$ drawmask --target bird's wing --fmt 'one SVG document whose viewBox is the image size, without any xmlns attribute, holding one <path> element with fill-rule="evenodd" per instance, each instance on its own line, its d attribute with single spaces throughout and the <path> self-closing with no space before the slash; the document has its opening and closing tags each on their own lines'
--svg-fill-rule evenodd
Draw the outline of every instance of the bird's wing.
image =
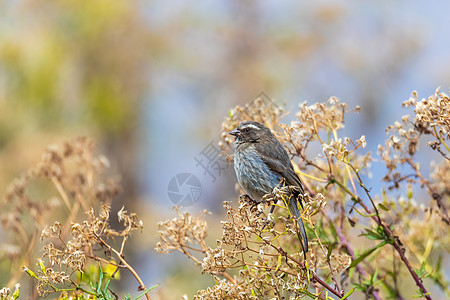
<svg viewBox="0 0 450 300">
<path fill-rule="evenodd" d="M 284 148 L 278 140 L 273 140 L 268 144 L 255 144 L 256 150 L 262 160 L 270 170 L 276 172 L 286 180 L 287 185 L 296 187 L 300 189 L 293 193 L 297 196 L 294 197 L 295 201 L 289 201 L 288 208 L 298 221 L 300 231 L 303 241 L 303 245 L 305 253 L 308 252 L 308 241 L 307 236 L 301 215 L 298 208 L 297 203 L 299 203 L 303 210 L 303 205 L 301 199 L 304 192 L 301 182 L 298 176 L 295 172 L 286 150 Z M 280 151 L 272 151 L 275 149 Z"/>
<path fill-rule="evenodd" d="M 255 144 L 256 149 L 262 160 L 270 170 L 279 173 L 281 177 L 285 179 L 287 184 L 291 186 L 296 186 L 300 188 L 300 193 L 303 194 L 304 193 L 301 182 L 298 176 L 295 172 L 286 150 L 284 148 L 278 140 L 274 140 L 273 145 Z M 279 151 L 273 151 L 273 149 L 279 149 Z"/>
</svg>

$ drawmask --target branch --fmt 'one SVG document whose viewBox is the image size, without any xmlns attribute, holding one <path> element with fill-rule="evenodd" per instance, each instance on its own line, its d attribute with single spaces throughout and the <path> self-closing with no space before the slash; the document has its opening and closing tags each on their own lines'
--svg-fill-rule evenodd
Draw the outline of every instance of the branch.
<svg viewBox="0 0 450 300">
<path fill-rule="evenodd" d="M 348 194 L 352 197 L 352 199 L 362 207 L 376 223 L 379 226 L 383 229 L 387 236 L 392 241 L 391 243 L 398 253 L 401 259 L 407 268 L 416 283 L 417 286 L 421 289 L 423 294 L 426 299 L 430 300 L 432 299 L 423 284 L 421 279 L 418 276 L 412 267 L 405 255 L 405 251 L 403 245 L 399 239 L 385 223 L 381 219 L 378 215 L 373 215 L 373 212 L 364 204 L 362 200 L 359 196 L 355 196 L 347 187 L 338 181 L 333 177 L 330 178 L 330 183 L 336 183 L 340 187 Z M 365 192 L 368 193 L 368 191 Z"/>
<path fill-rule="evenodd" d="M 416 165 L 414 164 L 410 158 L 409 157 L 406 161 L 413 169 L 416 173 L 416 175 L 420 178 L 422 183 L 426 186 L 433 199 L 437 202 L 438 207 L 443 215 L 442 218 L 444 222 L 448 225 L 450 224 L 450 218 L 449 218 L 447 210 L 444 204 L 441 200 L 441 195 L 433 190 L 432 186 L 431 186 L 429 181 L 423 177 Z"/>
<path fill-rule="evenodd" d="M 137 273 L 125 260 L 122 253 L 113 248 L 108 244 L 99 236 L 98 237 L 97 233 L 93 232 L 94 235 L 97 239 L 99 241 L 106 247 L 111 251 L 116 254 L 119 259 L 122 263 L 132 274 L 136 279 L 140 285 L 139 290 L 141 290 L 145 291 L 146 289 L 145 285 Z M 151 300 L 149 295 L 148 292 L 145 293 L 147 300 Z"/>
</svg>

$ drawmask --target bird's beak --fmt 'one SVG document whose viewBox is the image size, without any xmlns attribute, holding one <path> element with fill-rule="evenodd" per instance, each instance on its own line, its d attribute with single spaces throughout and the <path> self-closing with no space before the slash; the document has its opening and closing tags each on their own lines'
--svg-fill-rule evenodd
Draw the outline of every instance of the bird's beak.
<svg viewBox="0 0 450 300">
<path fill-rule="evenodd" d="M 235 129 L 231 131 L 230 130 L 229 134 L 237 137 L 240 136 L 241 132 L 239 130 Z"/>
</svg>

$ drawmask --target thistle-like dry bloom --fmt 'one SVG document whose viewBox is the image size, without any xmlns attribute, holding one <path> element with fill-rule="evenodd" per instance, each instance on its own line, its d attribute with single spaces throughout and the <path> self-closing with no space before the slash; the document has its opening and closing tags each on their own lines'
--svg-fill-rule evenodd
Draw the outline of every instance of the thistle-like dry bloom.
<svg viewBox="0 0 450 300">
<path fill-rule="evenodd" d="M 94 143 L 89 139 L 81 137 L 57 146 L 49 146 L 43 155 L 41 161 L 18 179 L 9 187 L 5 197 L 8 209 L 2 212 L 2 224 L 7 233 L 12 233 L 13 241 L 20 249 L 13 258 L 12 263 L 19 262 L 25 265 L 32 265 L 38 256 L 40 269 L 35 272 L 24 266 L 24 271 L 37 281 L 36 290 L 42 295 L 53 292 L 61 291 L 61 287 L 77 290 L 82 289 L 76 274 L 85 274 L 87 265 L 93 263 L 113 266 L 117 270 L 125 267 L 135 276 L 140 285 L 145 289 L 142 281 L 124 258 L 123 251 L 126 242 L 134 230 L 142 230 L 143 224 L 134 213 L 128 213 L 122 208 L 118 214 L 119 222 L 124 225 L 123 231 L 110 227 L 110 204 L 120 190 L 117 178 L 104 178 L 103 172 L 110 164 L 103 155 L 95 155 Z M 109 240 L 116 237 L 123 238 L 119 250 L 112 247 Z M 41 248 L 37 249 L 40 234 L 41 240 L 52 239 Z M 49 225 L 45 223 L 49 218 L 61 220 Z"/>
<path fill-rule="evenodd" d="M 52 145 L 45 151 L 40 162 L 16 180 L 10 185 L 4 198 L 8 209 L 3 210 L 1 216 L 3 228 L 12 233 L 14 239 L 11 243 L 18 245 L 23 252 L 29 252 L 34 246 L 36 228 L 43 228 L 46 224 L 45 220 L 53 214 L 61 213 L 65 217 L 61 219 L 66 219 L 65 228 L 69 228 L 69 224 L 84 211 L 88 211 L 92 207 L 97 207 L 102 203 L 109 204 L 115 196 L 119 193 L 120 189 L 116 178 L 102 180 L 101 174 L 110 164 L 104 156 L 94 156 L 94 143 L 89 139 L 82 137 L 65 143 L 60 146 Z M 37 199 L 31 196 L 29 190 L 39 189 L 44 196 Z"/>
<path fill-rule="evenodd" d="M 269 202 L 262 203 L 257 206 L 253 206 L 242 197 L 237 208 L 233 208 L 230 203 L 224 201 L 224 206 L 227 212 L 227 219 L 221 222 L 223 232 L 215 247 L 208 246 L 205 241 L 207 227 L 207 223 L 186 213 L 178 213 L 178 218 L 159 223 L 160 240 L 156 249 L 160 254 L 178 250 L 199 264 L 203 273 L 208 273 L 214 276 L 224 276 L 226 280 L 217 279 L 217 285 L 197 293 L 194 299 L 254 299 L 269 298 L 274 296 L 281 297 L 289 294 L 299 296 L 305 294 L 309 283 L 308 272 L 300 252 L 302 248 L 297 236 L 296 221 L 288 212 L 287 208 L 281 209 L 272 222 L 264 212 Z M 317 206 L 310 208 L 311 200 L 306 201 L 304 218 L 309 218 L 308 213 L 315 213 L 317 209 L 323 208 L 325 203 L 323 195 L 316 196 Z M 342 272 L 344 264 L 338 261 L 342 257 L 333 255 L 334 272 Z M 276 189 L 271 197 L 274 202 L 277 197 L 285 197 L 285 192 Z M 232 277 L 229 273 L 234 273 L 237 268 L 239 276 Z M 194 228 L 198 228 L 199 235 L 194 236 Z M 347 267 L 349 261 L 347 257 Z"/>
<path fill-rule="evenodd" d="M 433 210 L 433 206 L 437 204 L 437 209 L 434 209 L 441 217 L 445 223 L 450 224 L 450 218 L 447 211 L 447 206 L 449 195 L 447 186 L 450 181 L 450 173 L 448 172 L 450 157 L 449 136 L 450 124 L 450 99 L 446 94 L 436 90 L 435 94 L 418 102 L 418 97 L 417 92 L 413 92 L 409 100 L 403 102 L 404 107 L 414 107 L 414 115 L 411 121 L 409 115 L 402 117 L 402 123 L 396 122 L 392 125 L 388 127 L 386 131 L 390 134 L 385 146 L 378 146 L 379 153 L 389 171 L 383 179 L 391 184 L 389 189 L 400 188 L 403 181 L 409 184 L 417 183 L 426 188 L 428 192 L 435 201 L 431 204 L 431 210 Z M 428 143 L 431 149 L 440 153 L 444 160 L 429 178 L 422 174 L 420 166 L 415 157 L 420 141 L 426 138 L 431 139 Z M 405 174 L 405 171 L 400 168 L 404 164 L 412 169 L 412 174 Z"/>
<path fill-rule="evenodd" d="M 207 225 L 205 221 L 200 218 L 209 212 L 205 210 L 201 213 L 200 217 L 196 218 L 187 213 L 180 213 L 178 207 L 174 207 L 179 217 L 173 219 L 158 223 L 158 233 L 160 241 L 157 244 L 155 250 L 159 253 L 169 253 L 177 250 L 186 254 L 199 264 L 201 262 L 194 257 L 188 249 L 193 249 L 199 251 L 203 251 L 200 249 L 194 249 L 195 245 L 200 245 L 201 248 L 205 247 L 205 239 L 207 235 Z"/>
<path fill-rule="evenodd" d="M 446 94 L 437 89 L 434 94 L 425 99 L 418 101 L 418 95 L 416 91 L 413 92 L 409 100 L 403 102 L 403 106 L 406 107 L 413 106 L 414 108 L 415 118 L 414 123 L 417 129 L 421 131 L 433 130 L 438 129 L 441 138 L 446 140 L 450 138 L 450 97 Z"/>
<path fill-rule="evenodd" d="M 56 222 L 51 226 L 44 229 L 41 235 L 41 239 L 53 239 L 58 245 L 51 242 L 45 245 L 43 249 L 43 254 L 39 262 L 41 269 L 33 275 L 31 275 L 29 268 L 24 268 L 27 273 L 38 280 L 37 289 L 40 295 L 46 295 L 49 293 L 57 291 L 59 284 L 69 284 L 78 288 L 78 287 L 71 275 L 78 274 L 84 274 L 87 263 L 97 261 L 106 264 L 112 264 L 118 268 L 124 266 L 113 262 L 117 260 L 123 261 L 120 257 L 113 258 L 111 251 L 120 256 L 122 254 L 111 247 L 108 243 L 108 239 L 116 237 L 123 237 L 121 249 L 132 232 L 136 230 L 142 230 L 142 222 L 134 213 L 129 214 L 122 208 L 118 213 L 119 221 L 123 224 L 124 229 L 120 231 L 110 228 L 110 209 L 109 205 L 102 205 L 97 215 L 92 208 L 87 214 L 87 219 L 80 223 L 73 223 L 70 229 L 71 239 L 65 240 L 62 235 L 64 229 L 60 222 Z"/>
<path fill-rule="evenodd" d="M 9 295 L 10 295 L 11 291 L 9 288 L 5 287 L 3 287 L 0 291 L 0 299 L 8 299 Z"/>
<path fill-rule="evenodd" d="M 206 290 L 201 290 L 197 292 L 197 295 L 194 295 L 193 299 L 198 300 L 235 300 L 260 299 L 256 296 L 252 295 L 251 285 L 249 285 L 242 281 L 236 282 L 238 283 L 233 283 L 225 279 L 221 280 L 217 277 L 216 279 L 217 284 L 212 287 L 208 287 Z"/>
<path fill-rule="evenodd" d="M 446 160 L 439 164 L 433 163 L 431 167 L 433 171 L 430 175 L 431 179 L 433 180 L 432 182 L 433 188 L 438 194 L 443 195 L 447 197 L 447 200 L 450 196 L 450 160 Z"/>
<path fill-rule="evenodd" d="M 15 289 L 13 293 L 11 295 L 11 289 L 6 287 L 4 287 L 1 289 L 0 290 L 0 300 L 14 300 L 19 298 L 20 290 L 21 285 L 18 283 L 15 285 Z"/>
<path fill-rule="evenodd" d="M 244 120 L 257 120 L 272 129 L 291 155 L 295 171 L 299 174 L 305 189 L 303 219 L 306 226 L 311 250 L 303 256 L 297 234 L 296 222 L 282 204 L 290 198 L 283 187 L 275 190 L 256 206 L 242 196 L 237 208 L 224 201 L 227 217 L 222 223 L 222 234 L 213 248 L 201 240 L 190 239 L 189 249 L 198 254 L 193 258 L 185 245 L 179 245 L 176 236 L 183 236 L 176 227 L 184 224 L 181 219 L 189 219 L 187 215 L 170 223 L 170 231 L 166 230 L 162 244 L 169 249 L 180 250 L 198 263 L 203 273 L 210 273 L 216 280 L 216 286 L 198 292 L 195 299 L 264 299 L 301 298 L 307 295 L 313 298 L 324 296 L 325 291 L 341 299 L 345 293 L 361 293 L 367 298 L 413 298 L 410 290 L 397 283 L 400 277 L 402 283 L 409 281 L 417 286 L 419 296 L 431 299 L 425 286 L 425 278 L 429 277 L 448 294 L 447 282 L 440 268 L 441 260 L 436 263 L 429 258 L 442 255 L 449 243 L 443 223 L 436 227 L 435 207 L 427 208 L 414 200 L 413 183 L 420 182 L 438 203 L 439 215 L 446 221 L 445 199 L 449 196 L 448 162 L 436 165 L 434 174 L 427 179 L 413 158 L 420 148 L 419 139 L 426 134 L 432 137 L 431 148 L 438 151 L 445 159 L 448 155 L 448 96 L 439 92 L 418 104 L 416 95 L 403 105 L 416 106 L 414 118 L 406 116 L 387 129 L 390 134 L 385 146 L 380 146 L 380 156 L 388 168 L 386 179 L 395 188 L 405 181 L 405 195 L 389 195 L 390 189 L 377 195 L 368 179 L 373 175 L 370 171 L 372 155 L 360 152 L 369 142 L 363 134 L 358 140 L 339 136 L 349 109 L 334 96 L 326 102 L 311 105 L 301 104 L 295 120 L 288 124 L 279 124 L 282 113 L 273 102 L 255 101 L 246 106 L 233 108 L 223 124 L 221 147 L 226 152 L 233 141 L 227 133 Z M 398 170 L 401 163 L 412 167 L 413 174 L 403 174 Z M 276 203 L 280 207 L 273 216 L 267 215 L 268 205 Z M 205 222 L 202 233 L 207 231 Z"/>
</svg>

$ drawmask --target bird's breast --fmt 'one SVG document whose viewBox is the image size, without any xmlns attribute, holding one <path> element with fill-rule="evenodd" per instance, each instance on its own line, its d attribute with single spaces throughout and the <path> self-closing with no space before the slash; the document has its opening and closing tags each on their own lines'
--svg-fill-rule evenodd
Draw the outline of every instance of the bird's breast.
<svg viewBox="0 0 450 300">
<path fill-rule="evenodd" d="M 247 194 L 255 201 L 260 201 L 264 195 L 272 192 L 273 188 L 279 184 L 281 177 L 279 174 L 269 169 L 260 157 L 254 147 L 251 145 L 246 147 L 236 147 L 234 158 L 234 167 L 238 182 Z"/>
</svg>

